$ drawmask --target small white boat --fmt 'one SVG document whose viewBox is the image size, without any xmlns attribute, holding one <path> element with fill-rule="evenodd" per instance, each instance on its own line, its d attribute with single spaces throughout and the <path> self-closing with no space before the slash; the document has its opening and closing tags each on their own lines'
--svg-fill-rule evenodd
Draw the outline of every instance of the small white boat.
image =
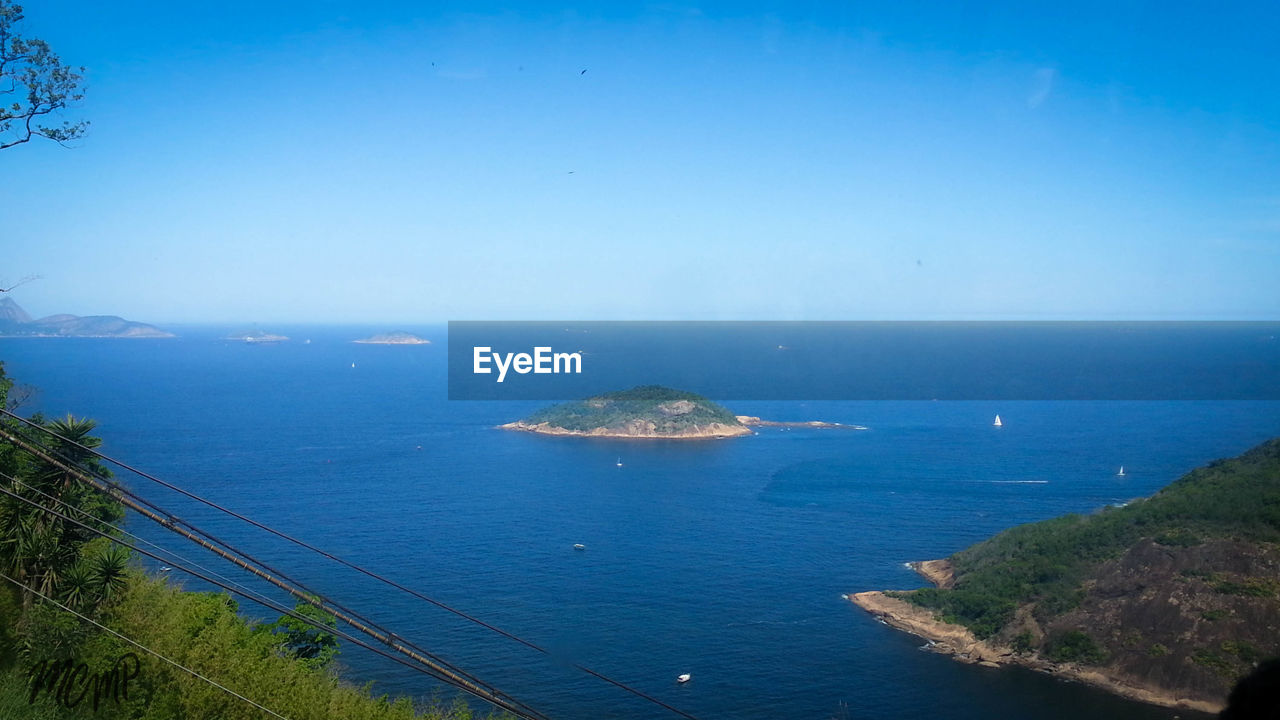
<svg viewBox="0 0 1280 720">
<path fill-rule="evenodd" d="M 1121 465 L 1117 474 L 1118 477 L 1124 477 L 1125 475 L 1124 467 L 1122 466 Z"/>
<path fill-rule="evenodd" d="M 685 673 L 677 676 L 676 681 L 681 684 L 686 683 L 691 680 L 691 674 Z"/>
<path fill-rule="evenodd" d="M 583 544 L 575 544 L 574 543 L 573 548 L 580 551 L 585 550 L 585 545 Z"/>
<path fill-rule="evenodd" d="M 993 426 L 997 427 L 1001 427 L 1003 423 L 1002 422 L 1000 416 L 997 414 L 994 419 Z"/>
<path fill-rule="evenodd" d="M 616 462 L 616 466 L 618 467 L 622 467 L 623 465 L 622 461 L 621 461 L 620 457 L 619 457 Z"/>
</svg>

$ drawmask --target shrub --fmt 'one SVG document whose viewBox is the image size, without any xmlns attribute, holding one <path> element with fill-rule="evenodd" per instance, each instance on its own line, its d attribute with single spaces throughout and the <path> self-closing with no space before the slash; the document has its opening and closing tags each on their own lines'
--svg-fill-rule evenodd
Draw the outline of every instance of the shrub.
<svg viewBox="0 0 1280 720">
<path fill-rule="evenodd" d="M 1075 662 L 1085 664 L 1100 664 L 1106 660 L 1108 655 L 1105 649 L 1100 646 L 1085 632 L 1078 630 L 1069 630 L 1051 638 L 1046 647 L 1046 656 L 1055 662 Z"/>
</svg>

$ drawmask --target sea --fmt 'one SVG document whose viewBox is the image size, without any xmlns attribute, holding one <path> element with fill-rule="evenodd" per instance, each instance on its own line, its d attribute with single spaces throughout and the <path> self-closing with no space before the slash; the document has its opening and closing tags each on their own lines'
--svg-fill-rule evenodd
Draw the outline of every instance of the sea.
<svg viewBox="0 0 1280 720">
<path fill-rule="evenodd" d="M 146 472 L 378 573 L 549 650 L 544 655 L 121 469 L 116 478 L 156 504 L 266 561 L 543 713 L 558 720 L 643 719 L 679 716 L 574 668 L 583 665 L 702 719 L 989 718 L 1165 719 L 1206 717 L 1129 701 L 1096 689 L 1021 669 L 969 666 L 927 650 L 919 639 L 886 626 L 841 597 L 862 590 L 918 588 L 926 583 L 903 563 L 943 557 L 1013 526 L 1070 513 L 1088 513 L 1150 494 L 1197 466 L 1242 452 L 1280 433 L 1280 403 L 1263 401 L 741 401 L 717 397 L 736 413 L 783 421 L 818 420 L 863 428 L 764 427 L 750 437 L 706 441 L 648 441 L 549 437 L 494 429 L 545 405 L 530 401 L 449 401 L 444 326 L 403 327 L 434 342 L 420 346 L 356 345 L 350 341 L 387 328 L 309 326 L 271 329 L 290 336 L 289 342 L 254 344 L 224 340 L 229 328 L 181 327 L 175 339 L 0 338 L 0 357 L 9 376 L 32 389 L 20 412 L 94 417 L 104 452 Z M 348 643 L 338 657 L 344 677 L 382 693 L 452 700 L 458 691 Z M 128 518 L 128 530 L 276 598 L 280 595 L 141 517 Z M 277 613 L 241 599 L 242 614 L 272 620 Z M 196 591 L 210 586 L 172 570 L 170 579 Z"/>
</svg>

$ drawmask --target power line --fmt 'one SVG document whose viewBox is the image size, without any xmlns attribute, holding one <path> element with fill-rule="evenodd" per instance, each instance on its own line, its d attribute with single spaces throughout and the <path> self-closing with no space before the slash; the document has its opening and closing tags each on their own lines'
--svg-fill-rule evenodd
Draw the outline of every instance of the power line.
<svg viewBox="0 0 1280 720">
<path fill-rule="evenodd" d="M 172 550 L 168 549 L 134 534 L 120 527 L 96 518 L 86 511 L 66 501 L 48 494 L 20 480 L 0 471 L 0 478 L 6 479 L 43 497 L 53 501 L 114 531 L 155 549 L 166 555 L 177 559 L 236 586 L 247 592 L 265 598 L 266 596 L 228 577 L 201 565 Z M 171 561 L 161 560 L 166 563 Z"/>
<path fill-rule="evenodd" d="M 422 656 L 413 659 L 440 666 L 432 669 L 450 684 L 468 683 L 510 703 L 519 704 L 483 682 L 440 658 L 327 597 L 260 560 L 194 525 L 171 514 L 166 510 L 111 480 L 86 473 L 75 461 L 56 451 L 41 446 L 33 447 L 0 430 L 0 434 L 27 450 L 77 476 L 92 488 L 105 494 L 172 532 L 179 534 L 273 584 L 306 603 L 341 618 L 353 627 L 411 657 L 416 653 Z M 477 695 L 502 707 L 506 707 L 483 695 Z M 220 545 L 225 551 L 213 546 L 210 542 Z M 190 533 L 177 526 L 182 525 L 189 529 Z M 62 459 L 61 464 L 49 455 Z M 527 708 L 529 715 L 538 714 Z"/>
<path fill-rule="evenodd" d="M 396 582 L 332 554 L 322 549 L 268 526 L 136 468 L 94 449 L 65 437 L 50 429 L 0 407 L 0 414 L 6 415 L 139 476 L 299 546 L 431 604 L 547 656 L 554 656 L 547 649 Z M 676 714 L 691 720 L 699 720 L 694 716 L 670 705 L 638 689 L 577 663 L 570 663 L 572 667 Z"/>
<path fill-rule="evenodd" d="M 1 428 L 0 435 L 27 451 L 69 472 L 93 488 L 110 496 L 127 507 L 196 543 L 287 592 L 294 597 L 333 615 L 362 633 L 373 638 L 424 667 L 419 667 L 365 643 L 340 630 L 334 632 L 360 646 L 437 678 L 520 717 L 544 720 L 542 715 L 505 694 L 426 651 L 412 645 L 393 633 L 379 628 L 360 616 L 295 583 L 291 584 L 261 569 L 262 564 L 247 553 L 235 555 L 215 546 L 207 539 L 178 526 L 175 518 L 161 510 L 159 514 L 135 501 L 121 487 L 54 459 L 44 448 L 35 447 Z M 0 492 L 20 500 L 105 537 L 111 537 L 104 532 L 68 517 L 1 487 Z M 187 568 L 181 569 L 236 594 L 249 597 L 242 592 Z M 110 539 L 156 560 L 160 557 L 115 538 Z M 281 612 L 314 625 L 312 621 L 281 607 Z"/>
<path fill-rule="evenodd" d="M 540 720 L 546 720 L 539 714 L 526 708 L 522 710 L 520 703 L 503 697 L 495 698 L 475 691 L 456 682 L 447 674 L 438 674 L 435 668 L 426 663 L 416 664 L 372 645 L 340 629 L 324 626 L 277 602 L 264 597 L 257 598 L 210 577 L 175 563 L 179 569 L 225 590 L 260 604 L 272 610 L 294 618 L 319 629 L 329 631 L 356 645 L 413 669 L 460 688 L 518 716 Z M 154 559 L 160 559 L 157 555 L 112 536 L 102 530 L 92 527 L 4 488 L 0 488 L 0 493 L 24 502 L 54 516 L 89 530 L 118 544 Z"/>
<path fill-rule="evenodd" d="M 0 571 L 0 577 L 74 615 L 160 659 L 221 690 L 226 693 L 247 703 L 269 714 L 282 720 L 289 720 L 286 717 L 242 695 L 197 672 L 178 663 L 106 626 L 27 586 Z"/>
</svg>

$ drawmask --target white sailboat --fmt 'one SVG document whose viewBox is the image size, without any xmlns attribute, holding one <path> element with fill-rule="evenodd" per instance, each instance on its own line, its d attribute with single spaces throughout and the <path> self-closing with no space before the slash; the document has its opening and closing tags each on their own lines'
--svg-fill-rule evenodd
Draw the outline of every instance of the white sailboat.
<svg viewBox="0 0 1280 720">
<path fill-rule="evenodd" d="M 997 427 L 1001 427 L 1003 423 L 1002 422 L 1000 416 L 997 414 L 994 419 L 993 426 Z"/>
<path fill-rule="evenodd" d="M 1125 477 L 1125 472 L 1123 464 L 1122 467 L 1121 465 L 1117 474 L 1118 477 Z"/>
<path fill-rule="evenodd" d="M 622 461 L 621 461 L 620 457 L 619 457 L 616 462 L 616 466 L 618 467 L 622 467 L 623 465 Z"/>
</svg>

